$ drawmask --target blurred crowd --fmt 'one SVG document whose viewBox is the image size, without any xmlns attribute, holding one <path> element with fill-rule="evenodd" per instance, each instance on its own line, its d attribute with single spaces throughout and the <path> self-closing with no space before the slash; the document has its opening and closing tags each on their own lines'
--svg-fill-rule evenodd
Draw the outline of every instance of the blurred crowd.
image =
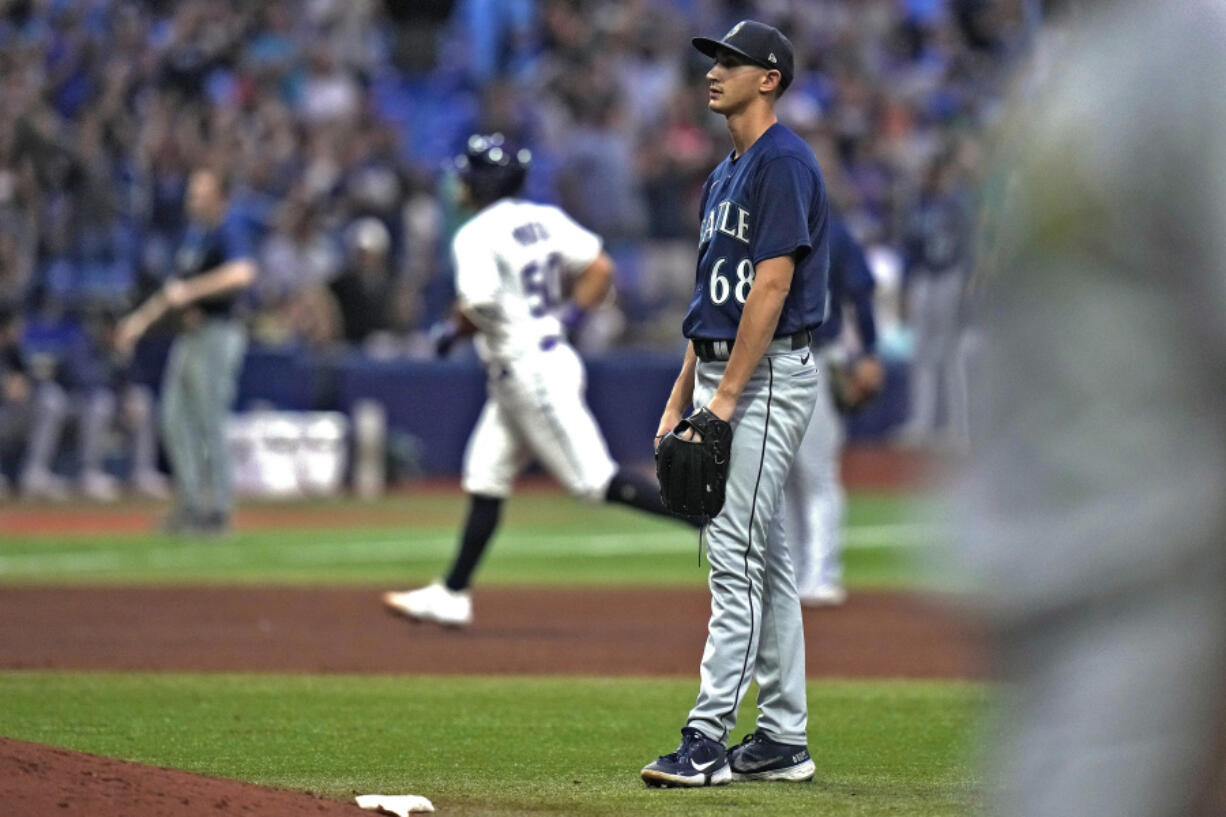
<svg viewBox="0 0 1226 817">
<path fill-rule="evenodd" d="M 233 182 L 231 206 L 251 229 L 261 274 L 243 310 L 255 343 L 343 350 L 358 345 L 377 355 L 426 355 L 425 327 L 445 313 L 452 296 L 447 242 L 462 219 L 448 162 L 473 131 L 500 131 L 534 151 L 527 195 L 559 204 L 603 237 L 618 266 L 617 297 L 586 326 L 579 348 L 678 346 L 677 317 L 691 291 L 698 194 L 704 177 L 729 148 L 721 118 L 707 115 L 702 87 L 707 61 L 688 45 L 692 35 L 719 36 L 738 20 L 749 16 L 777 25 L 791 37 L 801 58 L 796 80 L 780 103 L 781 119 L 811 142 L 826 172 L 833 200 L 868 251 L 887 301 L 913 271 L 968 270 L 973 189 L 982 131 L 996 114 L 1009 67 L 1034 22 L 1033 0 L 986 4 L 971 0 L 275 0 L 8 0 L 0 5 L 0 302 L 15 314 L 9 327 L 6 378 L 54 379 L 66 390 L 85 376 L 69 371 L 110 323 L 167 278 L 185 222 L 183 196 L 189 171 L 204 164 L 228 172 Z M 974 42 L 975 17 L 991 13 L 982 42 Z M 892 330 L 888 304 L 882 319 L 887 354 Z"/>
</svg>

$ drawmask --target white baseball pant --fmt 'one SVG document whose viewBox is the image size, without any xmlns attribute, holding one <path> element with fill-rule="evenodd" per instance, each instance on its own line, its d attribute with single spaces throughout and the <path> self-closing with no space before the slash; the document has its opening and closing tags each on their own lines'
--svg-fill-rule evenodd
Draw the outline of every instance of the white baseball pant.
<svg viewBox="0 0 1226 817">
<path fill-rule="evenodd" d="M 462 485 L 467 493 L 502 498 L 509 497 L 515 476 L 535 457 L 571 494 L 592 501 L 603 501 L 608 485 L 618 468 L 609 453 L 603 436 L 584 400 L 586 376 L 582 361 L 570 346 L 560 342 L 550 348 L 517 359 L 507 364 L 490 364 L 489 396 L 468 444 L 464 459 Z"/>
</svg>

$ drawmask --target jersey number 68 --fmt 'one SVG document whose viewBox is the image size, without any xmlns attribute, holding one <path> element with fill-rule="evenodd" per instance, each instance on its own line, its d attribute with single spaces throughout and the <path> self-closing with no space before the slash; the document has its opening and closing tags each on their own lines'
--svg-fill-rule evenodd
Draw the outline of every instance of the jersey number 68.
<svg viewBox="0 0 1226 817">
<path fill-rule="evenodd" d="M 708 289 L 711 300 L 715 305 L 720 305 L 727 301 L 730 295 L 734 295 L 737 302 L 744 304 L 755 277 L 756 271 L 750 259 L 745 257 L 737 264 L 736 271 L 737 281 L 734 288 L 729 277 L 721 274 L 721 269 L 728 259 L 722 257 L 717 259 L 712 269 Z"/>
</svg>

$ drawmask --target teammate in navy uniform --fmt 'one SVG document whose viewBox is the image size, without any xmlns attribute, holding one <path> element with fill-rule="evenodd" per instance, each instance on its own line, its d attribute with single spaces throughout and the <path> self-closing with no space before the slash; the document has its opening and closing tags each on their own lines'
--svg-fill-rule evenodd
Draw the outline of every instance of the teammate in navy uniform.
<svg viewBox="0 0 1226 817">
<path fill-rule="evenodd" d="M 779 511 L 784 483 L 814 407 L 820 380 L 809 346 L 811 330 L 821 324 L 827 308 L 828 206 L 823 177 L 810 147 L 775 119 L 775 102 L 793 78 L 793 47 L 777 29 L 754 21 L 742 21 L 720 41 L 697 37 L 692 44 L 716 62 L 707 75 L 710 109 L 726 117 L 734 150 L 712 173 L 703 189 L 696 287 L 682 330 L 690 340 L 683 365 L 656 431 L 661 437 L 676 426 L 688 408 L 706 408 L 733 426 L 732 448 L 724 509 L 706 527 L 713 601 L 698 698 L 686 721 L 679 748 L 642 768 L 643 781 L 653 786 L 707 786 L 738 779 L 809 780 L 815 771 L 807 750 L 803 626 L 794 573 Z M 744 695 L 753 679 L 759 684 L 757 729 L 732 751 L 724 750 Z"/>
<path fill-rule="evenodd" d="M 233 312 L 240 293 L 254 282 L 257 270 L 243 221 L 230 211 L 223 177 L 210 169 L 198 169 L 190 177 L 186 205 L 190 222 L 175 258 L 175 269 L 162 288 L 120 323 L 116 342 L 120 351 L 129 351 L 135 342 L 153 323 L 172 312 L 179 326 L 163 378 L 161 423 L 176 486 L 176 507 L 165 524 L 169 532 L 218 532 L 228 527 L 232 511 L 231 470 L 225 435 L 225 422 L 236 392 L 237 380 L 246 347 L 246 332 Z"/>
<path fill-rule="evenodd" d="M 845 435 L 840 410 L 853 410 L 881 391 L 885 371 L 876 353 L 876 326 L 873 305 L 875 282 L 862 250 L 841 219 L 833 215 L 830 220 L 830 315 L 814 334 L 813 348 L 824 378 L 838 368 L 842 383 L 820 390 L 813 415 L 785 487 L 786 532 L 796 571 L 798 592 L 803 606 L 840 606 L 847 598 L 842 582 L 841 531 L 845 497 L 840 474 L 840 454 Z M 852 306 L 855 314 L 855 333 L 859 349 L 854 359 L 847 360 L 847 349 L 842 342 L 844 306 Z M 836 402 L 835 388 L 841 392 Z"/>
<path fill-rule="evenodd" d="M 902 433 L 904 441 L 921 446 L 940 442 L 938 407 L 945 406 L 944 439 L 959 446 L 966 443 L 966 389 L 959 359 L 959 345 L 963 334 L 962 315 L 965 292 L 971 266 L 972 209 L 955 160 L 947 157 L 938 161 L 929 171 L 905 233 L 905 279 L 907 315 L 914 332 L 914 359 L 910 382 L 911 415 Z"/>
</svg>

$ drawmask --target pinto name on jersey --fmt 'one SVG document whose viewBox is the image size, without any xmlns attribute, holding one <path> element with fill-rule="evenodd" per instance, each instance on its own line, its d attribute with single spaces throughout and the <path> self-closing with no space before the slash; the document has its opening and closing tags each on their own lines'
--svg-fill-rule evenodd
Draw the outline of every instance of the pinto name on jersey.
<svg viewBox="0 0 1226 817">
<path fill-rule="evenodd" d="M 541 223 L 533 221 L 512 229 L 512 234 L 515 240 L 521 245 L 527 246 L 549 238 L 549 233 Z"/>
<path fill-rule="evenodd" d="M 724 200 L 710 210 L 702 225 L 700 240 L 700 246 L 704 245 L 712 239 L 717 230 L 746 244 L 749 244 L 750 212 L 732 200 Z"/>
</svg>

